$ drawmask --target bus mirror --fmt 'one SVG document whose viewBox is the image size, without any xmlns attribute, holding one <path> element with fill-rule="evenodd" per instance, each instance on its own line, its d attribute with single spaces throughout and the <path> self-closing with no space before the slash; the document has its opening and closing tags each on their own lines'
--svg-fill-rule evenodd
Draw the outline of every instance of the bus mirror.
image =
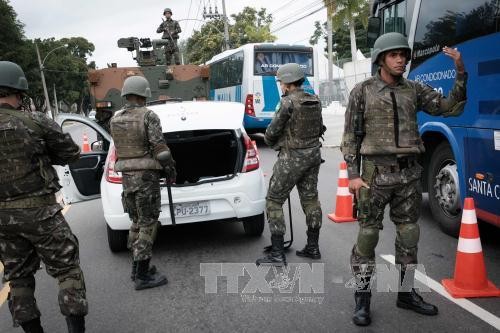
<svg viewBox="0 0 500 333">
<path fill-rule="evenodd" d="M 373 46 L 376 40 L 379 36 L 380 35 L 381 19 L 378 17 L 370 17 L 368 21 L 367 34 L 367 41 L 368 47 L 373 48 Z"/>
</svg>

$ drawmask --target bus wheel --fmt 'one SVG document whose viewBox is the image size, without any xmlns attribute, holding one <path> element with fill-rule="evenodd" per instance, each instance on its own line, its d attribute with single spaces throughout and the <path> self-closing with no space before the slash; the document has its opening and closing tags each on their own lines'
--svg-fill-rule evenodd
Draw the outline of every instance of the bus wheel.
<svg viewBox="0 0 500 333">
<path fill-rule="evenodd" d="M 451 148 L 447 142 L 441 142 L 432 155 L 429 167 L 428 189 L 429 195 L 429 203 L 433 217 L 439 222 L 441 228 L 445 233 L 454 237 L 458 237 L 460 228 L 461 214 L 461 204 L 458 173 L 456 162 Z"/>
</svg>

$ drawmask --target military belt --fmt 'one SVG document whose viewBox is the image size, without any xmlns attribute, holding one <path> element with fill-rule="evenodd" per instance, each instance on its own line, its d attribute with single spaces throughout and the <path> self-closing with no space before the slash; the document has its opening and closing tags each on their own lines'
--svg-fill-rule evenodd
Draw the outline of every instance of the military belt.
<svg viewBox="0 0 500 333">
<path fill-rule="evenodd" d="M 45 195 L 34 197 L 25 198 L 16 200 L 8 201 L 0 201 L 0 209 L 16 209 L 31 208 L 42 207 L 48 205 L 57 204 L 56 198 L 54 194 Z"/>
<path fill-rule="evenodd" d="M 401 170 L 413 167 L 416 163 L 417 159 L 416 156 L 405 156 L 401 157 L 391 156 L 364 156 L 364 159 L 371 161 L 376 166 L 378 173 L 393 173 L 401 171 Z"/>
</svg>

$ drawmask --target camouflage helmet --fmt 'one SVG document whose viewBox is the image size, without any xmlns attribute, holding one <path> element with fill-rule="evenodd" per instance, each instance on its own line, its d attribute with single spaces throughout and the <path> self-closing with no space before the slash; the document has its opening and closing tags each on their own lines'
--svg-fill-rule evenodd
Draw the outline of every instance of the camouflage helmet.
<svg viewBox="0 0 500 333">
<path fill-rule="evenodd" d="M 277 80 L 282 82 L 286 84 L 292 83 L 300 80 L 304 78 L 304 72 L 301 68 L 297 63 L 289 63 L 283 65 L 279 67 L 276 74 L 277 76 Z"/>
<path fill-rule="evenodd" d="M 164 15 L 166 12 L 170 12 L 168 13 L 172 14 L 172 10 L 169 8 L 165 8 L 163 12 Z"/>
<path fill-rule="evenodd" d="M 5 87 L 21 91 L 28 91 L 28 83 L 24 73 L 21 67 L 13 62 L 7 61 L 0 61 L 0 87 Z"/>
<path fill-rule="evenodd" d="M 151 92 L 149 83 L 144 77 L 135 75 L 137 76 L 131 76 L 127 78 L 124 82 L 121 95 L 123 97 L 127 95 L 134 95 L 141 96 L 146 98 L 151 96 Z"/>
<path fill-rule="evenodd" d="M 384 52 L 391 50 L 402 49 L 406 50 L 408 54 L 406 59 L 410 61 L 411 49 L 409 46 L 407 38 L 403 35 L 399 33 L 395 32 L 391 32 L 382 35 L 378 37 L 374 44 L 373 51 L 371 59 L 372 63 L 377 63 L 379 56 Z"/>
</svg>

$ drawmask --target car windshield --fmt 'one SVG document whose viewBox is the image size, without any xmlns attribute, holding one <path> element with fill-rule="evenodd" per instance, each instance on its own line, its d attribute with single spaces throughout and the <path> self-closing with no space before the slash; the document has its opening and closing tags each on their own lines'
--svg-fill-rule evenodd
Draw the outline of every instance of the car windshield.
<svg viewBox="0 0 500 333">
<path fill-rule="evenodd" d="M 254 63 L 254 75 L 275 75 L 279 67 L 284 64 L 291 63 L 297 63 L 304 71 L 307 76 L 313 76 L 313 67 L 312 54 L 311 52 L 283 51 L 259 51 L 261 50 L 255 52 Z"/>
</svg>

